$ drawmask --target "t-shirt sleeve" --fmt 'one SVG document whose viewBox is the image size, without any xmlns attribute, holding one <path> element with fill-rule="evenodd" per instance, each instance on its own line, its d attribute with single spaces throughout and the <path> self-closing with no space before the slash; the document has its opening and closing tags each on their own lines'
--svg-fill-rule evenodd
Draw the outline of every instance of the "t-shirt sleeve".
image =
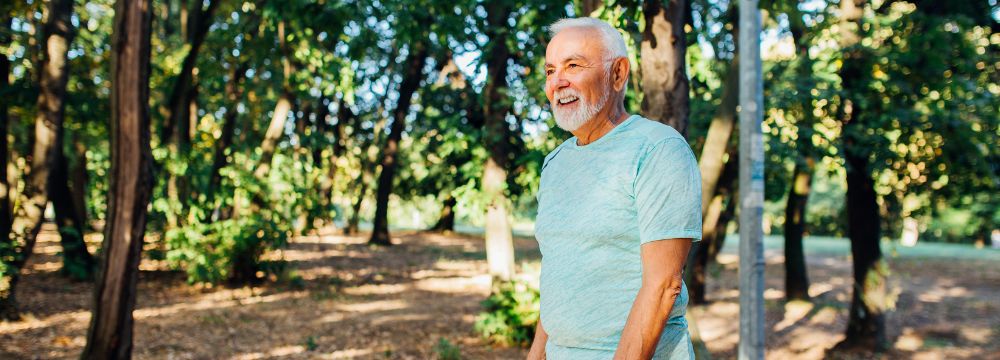
<svg viewBox="0 0 1000 360">
<path fill-rule="evenodd" d="M 701 191 L 701 179 L 700 172 L 692 151 L 686 142 L 679 138 L 667 138 L 653 145 L 644 156 L 640 158 L 634 189 L 641 244 L 665 239 L 690 238 L 697 242 L 702 237 Z"/>
</svg>

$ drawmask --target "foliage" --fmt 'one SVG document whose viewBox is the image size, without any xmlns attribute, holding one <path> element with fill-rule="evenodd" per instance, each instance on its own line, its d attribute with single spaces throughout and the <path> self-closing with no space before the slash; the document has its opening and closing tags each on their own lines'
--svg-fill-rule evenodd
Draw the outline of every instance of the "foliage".
<svg viewBox="0 0 1000 360">
<path fill-rule="evenodd" d="M 307 351 L 315 351 L 318 347 L 318 345 L 314 336 L 308 336 L 304 343 L 304 346 Z"/>
<path fill-rule="evenodd" d="M 486 310 L 477 316 L 475 323 L 475 329 L 481 336 L 494 343 L 507 346 L 512 345 L 528 345 L 534 337 L 535 328 L 539 320 L 539 292 L 526 283 L 518 281 L 502 282 L 495 286 L 490 296 L 481 303 Z"/>
<path fill-rule="evenodd" d="M 294 172 L 296 168 L 287 163 L 294 163 L 292 159 L 280 154 L 274 160 L 277 165 L 267 181 L 258 180 L 249 169 L 236 166 L 223 168 L 224 184 L 236 197 L 221 199 L 218 204 L 192 205 L 188 210 L 194 215 L 185 226 L 165 231 L 165 240 L 168 262 L 186 271 L 190 282 L 217 282 L 241 275 L 235 267 L 249 255 L 252 269 L 244 269 L 253 273 L 266 270 L 259 261 L 261 255 L 267 251 L 284 247 L 295 225 L 303 222 L 294 214 L 307 214 L 310 189 L 314 184 L 307 182 L 295 182 Z M 266 195 L 268 206 L 231 218 L 213 220 L 220 208 L 252 208 L 253 197 Z M 153 208 L 170 205 L 160 198 Z"/>
<path fill-rule="evenodd" d="M 437 343 L 434 347 L 434 351 L 438 354 L 437 355 L 438 360 L 461 360 L 461 355 L 460 348 L 450 342 L 444 338 L 440 338 Z"/>
</svg>

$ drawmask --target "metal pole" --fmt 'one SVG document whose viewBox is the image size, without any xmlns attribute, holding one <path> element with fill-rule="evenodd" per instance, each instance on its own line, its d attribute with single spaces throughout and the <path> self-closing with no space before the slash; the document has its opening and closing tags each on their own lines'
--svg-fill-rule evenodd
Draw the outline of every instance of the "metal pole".
<svg viewBox="0 0 1000 360">
<path fill-rule="evenodd" d="M 764 151 L 761 126 L 763 111 L 763 86 L 761 74 L 760 41 L 760 13 L 757 0 L 739 0 L 739 40 L 738 49 L 740 58 L 739 69 L 739 119 L 740 133 L 739 150 L 740 164 L 739 173 L 740 213 L 739 218 L 740 244 L 739 283 L 740 305 L 740 337 L 738 355 L 739 360 L 755 360 L 764 359 L 765 350 L 764 325 L 764 271 L 762 219 L 764 195 Z"/>
</svg>

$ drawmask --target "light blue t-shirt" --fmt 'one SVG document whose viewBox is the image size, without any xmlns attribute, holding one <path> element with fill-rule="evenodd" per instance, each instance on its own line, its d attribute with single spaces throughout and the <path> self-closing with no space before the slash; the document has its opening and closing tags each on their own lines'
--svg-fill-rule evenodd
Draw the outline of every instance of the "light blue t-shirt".
<svg viewBox="0 0 1000 360">
<path fill-rule="evenodd" d="M 545 158 L 540 183 L 535 233 L 542 256 L 541 283 L 541 321 L 548 335 L 547 354 L 551 359 L 610 359 L 616 349 L 632 305 L 641 285 L 642 268 L 639 245 L 657 240 L 683 238 L 701 239 L 701 178 L 693 152 L 683 137 L 669 126 L 633 115 L 591 144 L 578 147 L 575 136 L 564 142 Z M 684 319 L 688 295 L 685 287 L 674 305 L 654 358 L 659 359 L 687 358 L 693 354 Z"/>
</svg>

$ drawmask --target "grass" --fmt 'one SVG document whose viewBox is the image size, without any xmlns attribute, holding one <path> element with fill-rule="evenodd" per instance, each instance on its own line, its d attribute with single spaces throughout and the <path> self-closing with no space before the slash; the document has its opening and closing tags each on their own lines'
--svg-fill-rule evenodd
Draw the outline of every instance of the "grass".
<svg viewBox="0 0 1000 360">
<path fill-rule="evenodd" d="M 977 248 L 968 244 L 925 242 L 919 242 L 915 247 L 908 247 L 900 246 L 896 241 L 882 241 L 882 249 L 886 256 L 893 257 L 939 259 L 959 259 L 1000 261 L 1000 249 L 988 248 Z M 807 236 L 804 241 L 805 250 L 808 255 L 842 255 L 846 256 L 850 254 L 850 243 L 848 238 L 824 236 Z M 782 250 L 784 242 L 783 235 L 766 235 L 764 239 L 765 250 Z M 466 224 L 456 224 L 455 233 L 479 236 L 483 235 L 483 228 Z M 731 234 L 727 236 L 722 252 L 729 253 L 738 253 L 739 234 Z M 512 230 L 514 237 L 534 237 L 533 225 L 529 224 L 517 224 Z M 485 253 L 466 253 L 461 256 L 468 259 L 485 259 Z M 535 253 L 524 253 L 518 252 L 518 258 L 531 257 Z M 403 227 L 391 227 L 395 230 L 421 230 L 415 228 Z M 362 223 L 361 228 L 371 227 L 369 223 Z"/>
<path fill-rule="evenodd" d="M 972 245 L 947 243 L 919 242 L 915 247 L 903 247 L 894 242 L 882 241 L 882 250 L 887 256 L 909 258 L 987 260 L 1000 261 L 1000 249 L 982 248 L 976 248 Z M 850 243 L 847 238 L 816 236 L 807 236 L 804 241 L 805 252 L 809 255 L 850 255 Z M 783 250 L 784 238 L 779 235 L 770 235 L 764 237 L 765 250 Z M 738 253 L 739 235 L 731 234 L 727 238 L 722 251 L 726 253 Z"/>
</svg>

